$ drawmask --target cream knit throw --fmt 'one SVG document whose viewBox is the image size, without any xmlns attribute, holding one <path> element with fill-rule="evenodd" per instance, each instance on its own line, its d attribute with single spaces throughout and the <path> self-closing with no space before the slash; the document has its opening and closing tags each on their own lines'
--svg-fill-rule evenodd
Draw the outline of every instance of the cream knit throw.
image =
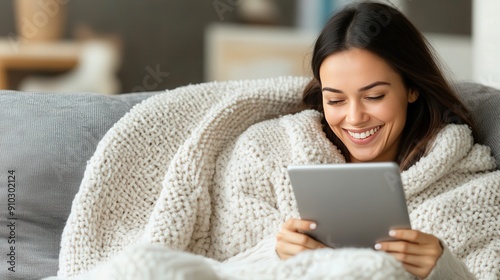
<svg viewBox="0 0 500 280">
<path fill-rule="evenodd" d="M 295 201 L 286 172 L 288 164 L 325 163 L 343 162 L 344 158 L 326 138 L 321 130 L 319 113 L 311 110 L 292 115 L 288 113 L 297 109 L 301 99 L 301 93 L 308 79 L 291 77 L 271 79 L 199 84 L 183 87 L 154 96 L 137 105 L 110 129 L 99 144 L 95 153 L 88 163 L 80 189 L 73 202 L 72 210 L 62 236 L 59 278 L 80 275 L 99 278 L 91 273 L 108 273 L 102 279 L 132 270 L 144 280 L 155 264 L 164 276 L 176 266 L 209 279 L 268 279 L 341 277 L 351 274 L 352 279 L 399 279 L 405 275 L 401 265 L 386 254 L 366 249 L 318 250 L 301 254 L 286 262 L 278 261 L 274 249 L 274 238 L 281 224 L 290 217 L 298 217 Z M 448 125 L 438 136 L 430 152 L 402 175 L 413 227 L 437 235 L 459 259 L 480 279 L 500 279 L 499 267 L 500 231 L 498 222 L 500 173 L 491 171 L 496 167 L 488 147 L 473 144 L 469 129 L 465 126 Z"/>
</svg>

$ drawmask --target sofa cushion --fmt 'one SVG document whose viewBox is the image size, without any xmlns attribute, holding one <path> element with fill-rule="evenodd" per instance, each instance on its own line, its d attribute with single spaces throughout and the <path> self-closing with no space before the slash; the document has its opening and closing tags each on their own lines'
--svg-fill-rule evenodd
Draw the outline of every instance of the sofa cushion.
<svg viewBox="0 0 500 280">
<path fill-rule="evenodd" d="M 476 122 L 477 130 L 477 142 L 491 147 L 492 154 L 496 160 L 497 167 L 500 167 L 500 90 L 479 84 L 467 82 L 463 82 L 461 83 L 456 83 L 455 86 L 457 93 L 463 101 L 465 107 L 470 111 L 473 118 Z"/>
<path fill-rule="evenodd" d="M 93 154 L 97 144 L 108 129 L 137 103 L 156 93 L 139 93 L 110 96 L 87 93 L 52 94 L 48 93 L 27 93 L 8 91 L 1 91 L 0 96 L 0 169 L 1 177 L 0 194 L 1 206 L 0 246 L 2 269 L 0 273 L 0 279 L 40 279 L 40 278 L 57 274 L 61 234 L 70 211 L 72 200 L 78 190 L 87 162 Z M 11 169 L 15 175 L 15 189 L 11 186 L 10 190 L 15 196 L 11 217 L 7 208 L 8 192 L 7 185 L 8 173 Z M 7 269 L 12 266 L 6 262 L 15 258 L 15 273 Z M 11 229 L 7 226 L 9 221 L 15 223 Z M 12 257 L 6 255 L 12 252 L 16 255 Z M 8 216 L 18 220 L 7 220 Z M 7 243 L 10 235 L 12 244 Z M 10 246 L 15 246 L 14 250 L 10 250 Z"/>
</svg>

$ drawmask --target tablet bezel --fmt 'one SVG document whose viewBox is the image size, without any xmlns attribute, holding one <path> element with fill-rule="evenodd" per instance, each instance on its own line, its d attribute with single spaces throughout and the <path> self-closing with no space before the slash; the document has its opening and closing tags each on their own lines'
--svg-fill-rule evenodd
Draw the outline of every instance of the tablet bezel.
<svg viewBox="0 0 500 280">
<path fill-rule="evenodd" d="M 308 165 L 291 165 L 287 168 L 299 210 L 302 219 L 314 221 L 318 224 L 316 230 L 304 232 L 329 247 L 339 248 L 344 247 L 373 247 L 377 242 L 395 240 L 388 235 L 389 229 L 400 228 L 411 228 L 403 187 L 400 175 L 399 166 L 393 162 L 378 162 L 376 163 L 355 163 Z"/>
</svg>

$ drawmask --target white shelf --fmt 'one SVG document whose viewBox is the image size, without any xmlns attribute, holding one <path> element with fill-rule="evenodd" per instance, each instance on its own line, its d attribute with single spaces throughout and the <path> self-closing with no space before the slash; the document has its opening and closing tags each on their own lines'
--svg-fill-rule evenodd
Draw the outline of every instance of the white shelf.
<svg viewBox="0 0 500 280">
<path fill-rule="evenodd" d="M 309 75 L 309 62 L 316 35 L 308 32 L 303 32 L 293 28 L 273 27 L 252 27 L 236 25 L 217 24 L 207 28 L 205 36 L 205 81 L 211 81 L 215 80 L 220 81 L 225 80 L 252 79 L 291 75 Z"/>
<path fill-rule="evenodd" d="M 293 76 L 306 75 L 310 76 L 310 62 L 313 46 L 317 36 L 315 32 L 301 31 L 300 29 L 277 27 L 257 27 L 240 25 L 217 24 L 208 27 L 205 36 L 205 81 L 215 81 L 266 78 L 271 77 L 293 75 Z M 454 80 L 472 80 L 472 42 L 471 37 L 442 34 L 424 34 L 435 50 L 448 77 Z"/>
</svg>

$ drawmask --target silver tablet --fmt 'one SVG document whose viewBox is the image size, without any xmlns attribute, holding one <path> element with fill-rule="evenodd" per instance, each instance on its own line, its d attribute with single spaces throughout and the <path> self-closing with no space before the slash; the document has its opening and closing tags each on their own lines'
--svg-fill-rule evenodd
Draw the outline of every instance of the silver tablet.
<svg viewBox="0 0 500 280">
<path fill-rule="evenodd" d="M 393 240 L 388 234 L 389 230 L 393 228 L 411 228 L 406 202 L 398 165 L 392 162 L 383 162 L 379 163 L 358 163 L 315 165 L 292 165 L 287 168 L 296 199 L 301 219 L 316 221 L 317 229 L 305 233 L 326 245 L 333 248 L 348 247 L 373 247 L 378 241 Z"/>
</svg>

